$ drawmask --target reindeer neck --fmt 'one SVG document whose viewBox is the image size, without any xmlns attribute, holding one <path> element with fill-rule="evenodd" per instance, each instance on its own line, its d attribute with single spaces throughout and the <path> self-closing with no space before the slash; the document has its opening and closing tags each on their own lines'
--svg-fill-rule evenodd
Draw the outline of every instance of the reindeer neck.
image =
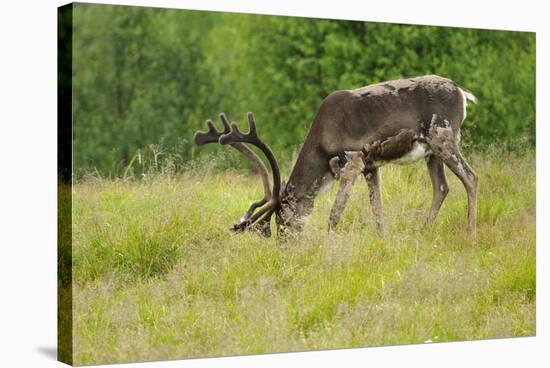
<svg viewBox="0 0 550 368">
<path fill-rule="evenodd" d="M 295 217 L 305 217 L 312 211 L 315 198 L 318 194 L 321 187 L 332 178 L 328 162 L 329 159 L 319 147 L 307 141 L 302 148 L 290 176 L 287 187 L 294 203 L 292 205 Z"/>
</svg>

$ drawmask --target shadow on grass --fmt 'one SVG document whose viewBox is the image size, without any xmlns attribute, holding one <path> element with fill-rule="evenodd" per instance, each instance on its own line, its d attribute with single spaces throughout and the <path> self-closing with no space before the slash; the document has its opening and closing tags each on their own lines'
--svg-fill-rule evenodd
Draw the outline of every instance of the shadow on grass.
<svg viewBox="0 0 550 368">
<path fill-rule="evenodd" d="M 39 346 L 41 347 L 36 347 L 35 350 L 47 357 L 54 360 L 57 360 L 57 348 L 54 346 Z"/>
</svg>

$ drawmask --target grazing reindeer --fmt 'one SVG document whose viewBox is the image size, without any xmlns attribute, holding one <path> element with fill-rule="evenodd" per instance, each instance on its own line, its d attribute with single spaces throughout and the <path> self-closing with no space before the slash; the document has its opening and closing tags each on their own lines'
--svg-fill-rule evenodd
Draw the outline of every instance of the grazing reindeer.
<svg viewBox="0 0 550 368">
<path fill-rule="evenodd" d="M 433 75 L 391 81 L 351 90 L 334 91 L 323 100 L 302 147 L 287 183 L 282 185 L 278 164 L 271 150 L 257 135 L 253 113 L 248 114 L 249 132 L 245 134 L 234 124 L 230 125 L 224 114 L 220 115 L 224 128 L 223 132 L 217 131 L 212 122 L 208 121 L 208 132 L 195 132 L 195 143 L 199 145 L 216 142 L 233 146 L 252 160 L 264 183 L 264 198 L 252 204 L 239 223 L 233 226 L 234 232 L 249 229 L 257 230 L 265 236 L 271 235 L 270 224 L 271 217 L 275 212 L 278 233 L 283 234 L 288 230 L 301 230 L 307 217 L 313 209 L 314 200 L 320 191 L 338 177 L 341 181 L 335 204 L 332 210 L 329 225 L 330 231 L 335 227 L 349 197 L 353 183 L 359 174 L 363 174 L 369 187 L 369 195 L 378 230 L 383 233 L 379 167 L 386 163 L 406 163 L 426 158 L 433 189 L 432 205 L 426 223 L 433 222 L 449 190 L 444 171 L 444 164 L 459 178 L 465 187 L 468 199 L 468 227 L 471 232 L 475 232 L 477 176 L 462 156 L 458 147 L 460 140 L 460 127 L 466 115 L 467 100 L 477 102 L 475 96 L 448 79 Z M 270 189 L 268 172 L 262 160 L 244 145 L 251 144 L 257 147 L 265 154 L 272 171 L 273 183 Z"/>
</svg>

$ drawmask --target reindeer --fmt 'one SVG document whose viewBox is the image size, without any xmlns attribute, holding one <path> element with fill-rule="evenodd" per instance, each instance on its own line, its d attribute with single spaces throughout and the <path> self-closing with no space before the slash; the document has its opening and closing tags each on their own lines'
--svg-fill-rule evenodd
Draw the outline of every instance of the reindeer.
<svg viewBox="0 0 550 368">
<path fill-rule="evenodd" d="M 208 132 L 195 132 L 195 144 L 200 145 L 216 142 L 225 145 L 230 145 L 243 153 L 252 161 L 263 182 L 264 198 L 253 203 L 238 223 L 233 226 L 234 231 L 254 230 L 265 236 L 271 236 L 271 218 L 275 213 L 278 234 L 283 236 L 289 231 L 302 231 L 306 219 L 313 209 L 315 197 L 336 180 L 340 178 L 340 186 L 329 220 L 329 231 L 333 231 L 351 193 L 351 189 L 357 177 L 362 174 L 369 186 L 369 196 L 378 231 L 382 236 L 384 232 L 379 168 L 388 163 L 406 164 L 425 158 L 432 185 L 433 194 L 431 207 L 425 224 L 433 223 L 449 190 L 444 171 L 444 164 L 460 179 L 466 190 L 468 201 L 468 228 L 471 234 L 475 232 L 477 175 L 459 152 L 460 128 L 465 118 L 467 101 L 477 102 L 476 97 L 469 91 L 448 79 L 433 75 L 384 82 L 352 90 L 342 90 L 331 93 L 322 102 L 303 144 L 287 183 L 282 183 L 279 167 L 271 149 L 258 137 L 253 113 L 248 113 L 249 133 L 242 133 L 235 123 L 230 124 L 225 114 L 219 114 L 225 130 L 217 131 L 212 121 L 208 120 Z M 271 168 L 273 182 L 270 186 L 268 170 L 263 162 L 246 144 L 254 145 L 265 155 Z"/>
</svg>

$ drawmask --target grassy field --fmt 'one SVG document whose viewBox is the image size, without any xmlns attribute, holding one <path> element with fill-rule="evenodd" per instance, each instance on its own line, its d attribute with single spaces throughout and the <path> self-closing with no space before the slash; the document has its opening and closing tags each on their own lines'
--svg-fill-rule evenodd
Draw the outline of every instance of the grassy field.
<svg viewBox="0 0 550 368">
<path fill-rule="evenodd" d="M 73 234 L 74 362 L 78 364 L 152 360 L 227 355 L 479 339 L 535 335 L 535 154 L 530 151 L 515 155 L 498 152 L 470 155 L 469 159 L 480 176 L 477 238 L 469 238 L 466 229 L 466 194 L 460 182 L 447 170 L 451 191 L 433 228 L 421 229 L 432 196 L 428 173 L 423 163 L 404 167 L 389 166 L 382 169 L 384 209 L 389 236 L 383 240 L 377 237 L 369 207 L 366 183 L 359 182 L 334 237 L 330 241 L 326 232 L 329 213 L 336 189 L 319 197 L 305 232 L 285 243 L 247 233 L 234 235 L 228 229 L 246 210 L 251 201 L 262 197 L 259 178 L 239 172 L 214 173 L 206 168 L 179 175 L 152 175 L 139 180 L 106 180 L 90 177 L 73 186 Z"/>
</svg>

